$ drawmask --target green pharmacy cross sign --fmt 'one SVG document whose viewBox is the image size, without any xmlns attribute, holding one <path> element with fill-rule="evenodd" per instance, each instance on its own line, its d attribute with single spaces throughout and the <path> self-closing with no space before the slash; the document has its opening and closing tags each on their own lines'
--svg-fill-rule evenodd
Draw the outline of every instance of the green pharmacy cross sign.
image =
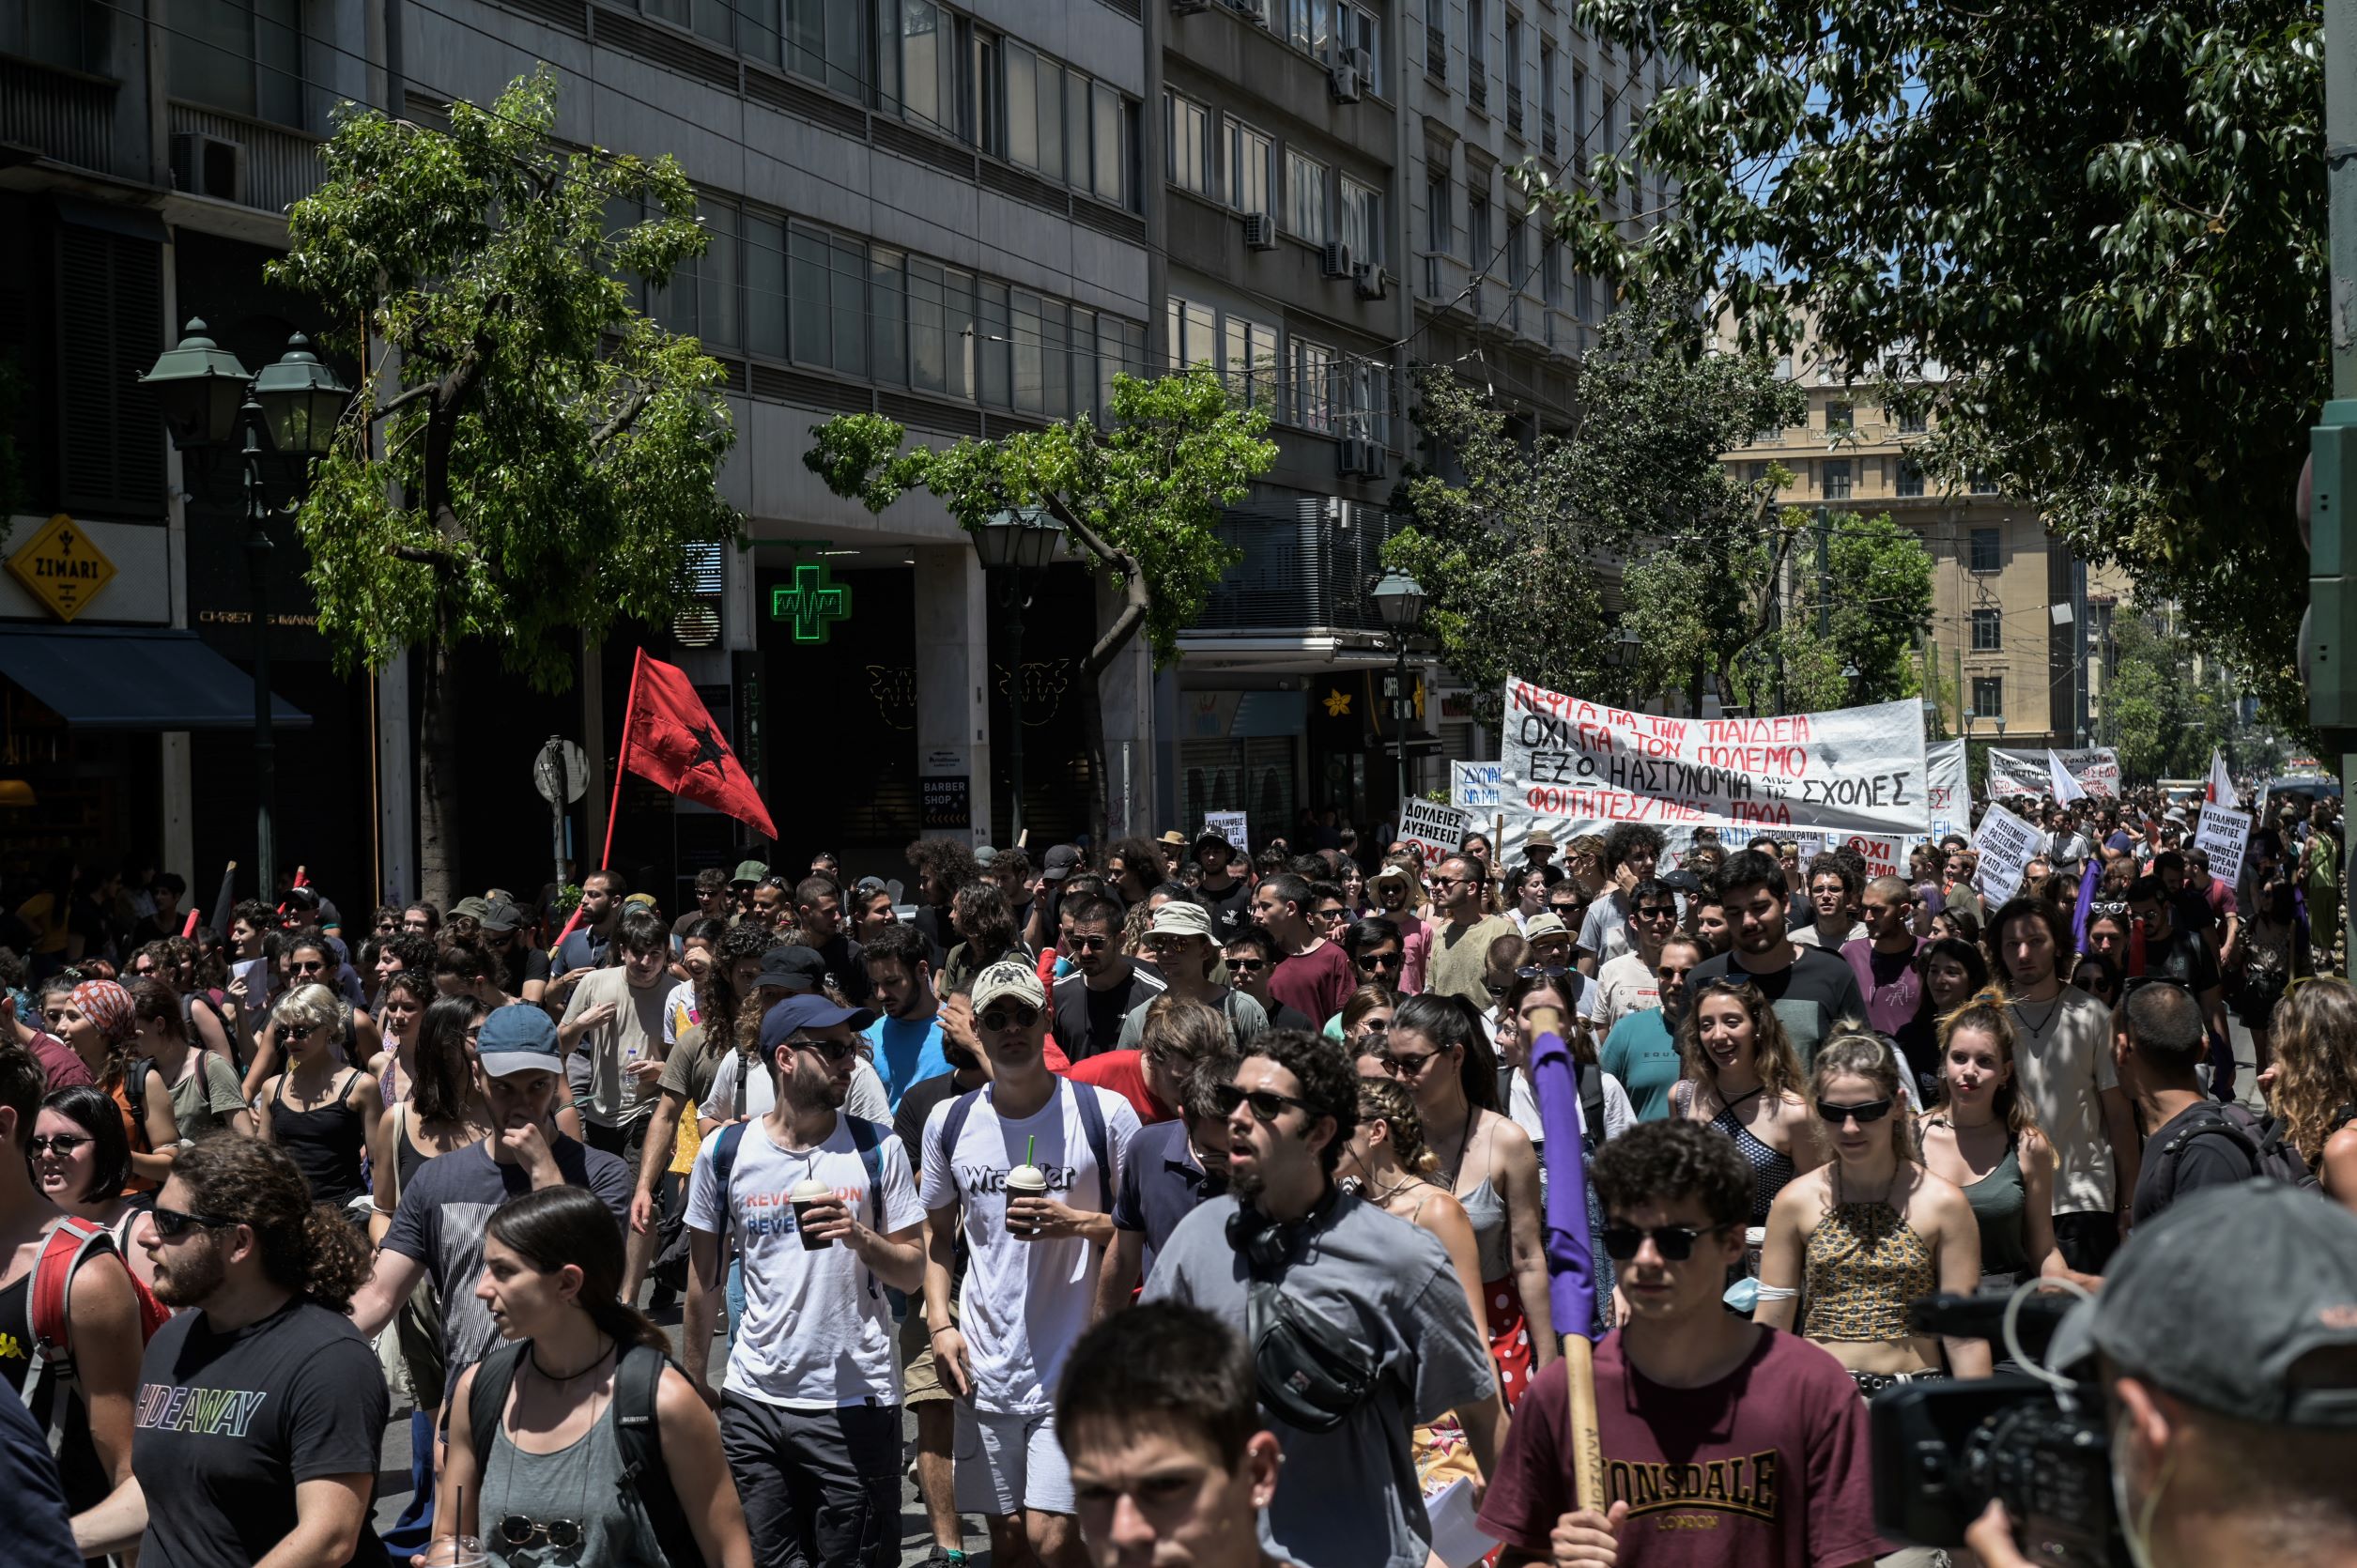
<svg viewBox="0 0 2357 1568">
<path fill-rule="evenodd" d="M 828 581 L 824 563 L 805 563 L 794 566 L 793 583 L 773 588 L 769 613 L 773 620 L 793 623 L 793 639 L 798 643 L 824 643 L 831 639 L 831 623 L 849 619 L 853 608 L 850 587 Z"/>
</svg>

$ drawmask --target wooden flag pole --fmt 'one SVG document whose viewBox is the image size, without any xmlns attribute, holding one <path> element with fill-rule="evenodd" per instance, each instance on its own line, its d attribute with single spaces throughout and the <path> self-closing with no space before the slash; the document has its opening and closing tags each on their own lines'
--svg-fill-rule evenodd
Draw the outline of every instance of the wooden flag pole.
<svg viewBox="0 0 2357 1568">
<path fill-rule="evenodd" d="M 1565 1363 L 1569 1418 L 1568 1436 L 1576 1508 L 1602 1514 L 1608 1512 L 1599 1416 L 1593 1364 L 1593 1345 L 1584 1333 L 1576 1331 L 1563 1335 L 1563 1356 Z"/>
</svg>

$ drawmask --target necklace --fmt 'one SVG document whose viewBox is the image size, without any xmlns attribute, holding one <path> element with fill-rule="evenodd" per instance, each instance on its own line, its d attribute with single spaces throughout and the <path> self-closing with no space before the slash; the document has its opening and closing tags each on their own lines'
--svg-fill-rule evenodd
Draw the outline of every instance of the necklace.
<svg viewBox="0 0 2357 1568">
<path fill-rule="evenodd" d="M 534 1373 L 550 1383 L 562 1386 L 579 1379 L 603 1365 L 615 1347 L 611 1341 L 607 1341 L 593 1359 L 582 1368 L 573 1374 L 561 1376 L 549 1372 L 539 1360 L 536 1343 L 528 1353 Z"/>
<path fill-rule="evenodd" d="M 2065 999 L 2065 992 L 2058 991 L 2049 1006 L 2043 1018 L 2035 1023 L 2031 1023 L 2021 1001 L 2009 1002 L 2009 1007 L 2031 1034 L 2041 1036 L 2050 1026 Z"/>
<path fill-rule="evenodd" d="M 1393 1186 L 1373 1192 L 1372 1197 L 1379 1207 L 1387 1207 L 1393 1199 L 1415 1186 L 1425 1182 L 1426 1178 L 1410 1174 Z"/>
</svg>

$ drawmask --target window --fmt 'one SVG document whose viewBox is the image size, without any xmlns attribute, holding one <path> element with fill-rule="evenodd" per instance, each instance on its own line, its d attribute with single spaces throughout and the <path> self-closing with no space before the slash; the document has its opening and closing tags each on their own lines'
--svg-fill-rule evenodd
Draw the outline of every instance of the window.
<svg viewBox="0 0 2357 1568">
<path fill-rule="evenodd" d="M 779 360 L 789 359 L 787 265 L 787 225 L 782 219 L 748 214 L 745 223 L 747 302 L 747 348 L 753 353 Z"/>
<path fill-rule="evenodd" d="M 857 0 L 783 0 L 786 22 L 785 67 L 791 71 L 822 83 L 836 92 L 865 100 L 870 73 L 866 60 L 869 27 L 868 8 Z"/>
<path fill-rule="evenodd" d="M 1744 482 L 1750 485 L 1764 485 L 1770 480 L 1770 462 L 1764 460 L 1754 460 L 1744 464 Z"/>
<path fill-rule="evenodd" d="M 1004 60 L 1003 143 L 994 148 L 1010 162 L 1059 182 L 1066 178 L 1066 130 L 1064 98 L 1067 74 L 1061 67 L 1012 40 L 1001 40 L 999 48 Z M 1209 168 L 1208 131 L 1202 149 Z M 1084 187 L 1087 182 L 1085 170 L 1075 169 Z"/>
<path fill-rule="evenodd" d="M 1311 52 L 1322 60 L 1331 59 L 1333 43 L 1333 31 L 1334 21 L 1333 0 L 1274 0 L 1283 9 L 1285 34 L 1294 45 Z M 1271 0 L 1258 0 L 1264 6 L 1271 4 Z"/>
<path fill-rule="evenodd" d="M 1538 97 L 1543 152 L 1552 158 L 1558 151 L 1558 125 L 1556 106 L 1558 66 L 1556 50 L 1551 42 L 1542 41 L 1540 52 Z"/>
<path fill-rule="evenodd" d="M 1167 90 L 1165 94 L 1165 138 L 1167 149 L 1166 177 L 1172 184 L 1205 196 L 1214 195 L 1209 110 Z"/>
<path fill-rule="evenodd" d="M 1134 210 L 1139 204 L 1132 177 L 1136 138 L 1135 105 L 1113 88 L 1101 83 L 1089 84 L 1093 141 L 1090 187 L 1099 199 Z M 1076 168 L 1074 183 L 1080 184 Z"/>
<path fill-rule="evenodd" d="M 1332 433 L 1334 427 L 1333 402 L 1337 357 L 1334 349 L 1296 336 L 1292 340 L 1293 356 L 1292 381 L 1294 420 L 1304 429 L 1320 433 Z"/>
<path fill-rule="evenodd" d="M 1995 476 L 1982 469 L 1975 469 L 1969 472 L 1968 486 L 1970 493 L 1978 495 L 1990 495 L 1998 493 L 1998 484 Z"/>
<path fill-rule="evenodd" d="M 1520 296 L 1530 282 L 1528 268 L 1527 225 L 1522 215 L 1509 209 L 1505 218 L 1507 230 L 1504 284 L 1508 299 L 1508 324 L 1518 328 Z"/>
<path fill-rule="evenodd" d="M 1453 227 L 1449 179 L 1444 167 L 1428 167 L 1425 193 L 1426 223 L 1425 243 L 1425 291 L 1427 297 L 1437 299 L 1442 291 L 1440 260 L 1452 254 Z"/>
<path fill-rule="evenodd" d="M 2003 678 L 1999 676 L 1977 676 L 1972 679 L 1972 716 L 1979 718 L 1997 718 L 2003 716 Z"/>
<path fill-rule="evenodd" d="M 959 135 L 957 54 L 953 17 L 932 0 L 880 0 L 880 107 L 917 125 L 948 135 Z"/>
<path fill-rule="evenodd" d="M 1226 123 L 1228 133 L 1227 189 L 1231 204 L 1239 212 L 1274 215 L 1273 190 L 1275 182 L 1274 144 L 1266 133 L 1231 117 Z"/>
<path fill-rule="evenodd" d="M 903 280 L 904 255 L 900 252 L 873 246 L 870 260 L 870 370 L 875 381 L 904 386 L 908 381 L 906 315 L 906 293 Z"/>
<path fill-rule="evenodd" d="M 1355 263 L 1380 265 L 1384 257 L 1381 197 L 1379 190 L 1345 176 L 1339 180 L 1339 237 L 1348 247 Z"/>
<path fill-rule="evenodd" d="M 1855 418 L 1854 405 L 1847 401 L 1829 401 L 1826 407 L 1826 427 L 1829 432 L 1854 429 Z"/>
<path fill-rule="evenodd" d="M 909 354 L 911 383 L 918 389 L 961 398 L 974 396 L 975 285 L 972 275 L 955 271 L 930 261 L 912 259 L 908 268 Z"/>
<path fill-rule="evenodd" d="M 1928 428 L 1928 418 L 1926 412 L 1918 407 L 1897 411 L 1896 420 L 1899 431 L 1903 434 L 1925 434 Z"/>
<path fill-rule="evenodd" d="M 1362 356 L 1344 356 L 1340 365 L 1337 392 L 1336 424 L 1339 435 L 1388 446 L 1389 439 L 1389 379 L 1384 364 Z"/>
<path fill-rule="evenodd" d="M 1551 234 L 1542 239 L 1540 258 L 1540 286 L 1542 300 L 1550 310 L 1560 310 L 1564 304 L 1561 270 L 1562 251 L 1559 242 Z"/>
<path fill-rule="evenodd" d="M 1524 23 L 1519 16 L 1509 11 L 1505 20 L 1504 76 L 1508 128 L 1519 135 L 1524 127 L 1523 73 L 1525 60 Z"/>
<path fill-rule="evenodd" d="M 1354 48 L 1364 51 L 1369 68 L 1363 85 L 1365 91 L 1380 95 L 1382 79 L 1380 44 L 1382 30 L 1375 12 L 1352 0 L 1336 0 L 1334 31 L 1337 54 Z"/>
<path fill-rule="evenodd" d="M 1784 429 L 1781 425 L 1773 423 L 1764 423 L 1752 433 L 1752 444 L 1773 444 L 1781 442 L 1784 436 Z"/>
<path fill-rule="evenodd" d="M 1281 411 L 1279 401 L 1281 382 L 1275 329 L 1232 314 L 1225 321 L 1225 358 L 1222 369 L 1223 378 L 1242 406 L 1266 409 L 1273 415 Z"/>
<path fill-rule="evenodd" d="M 1477 108 L 1487 106 L 1488 86 L 1486 55 L 1486 0 L 1464 0 L 1467 22 L 1468 93 L 1469 103 Z"/>
<path fill-rule="evenodd" d="M 1823 494 L 1828 500 L 1845 500 L 1851 498 L 1853 484 L 1852 462 L 1848 459 L 1826 459 L 1821 463 Z"/>
<path fill-rule="evenodd" d="M 1429 77 L 1444 88 L 1448 78 L 1447 59 L 1446 9 L 1447 0 L 1425 0 L 1425 68 Z"/>
<path fill-rule="evenodd" d="M 1329 238 L 1327 213 L 1327 171 L 1324 166 L 1300 153 L 1287 150 L 1285 226 L 1290 233 L 1320 246 Z"/>
<path fill-rule="evenodd" d="M 1166 324 L 1172 370 L 1180 372 L 1202 362 L 1219 366 L 1222 349 L 1216 332 L 1216 315 L 1210 306 L 1172 297 L 1168 301 Z"/>
<path fill-rule="evenodd" d="M 1920 466 L 1912 459 L 1902 456 L 1896 460 L 1895 494 L 1903 498 L 1921 498 L 1925 493 L 1925 475 Z"/>
<path fill-rule="evenodd" d="M 1491 225 L 1491 208 L 1487 196 L 1475 195 L 1468 199 L 1468 262 L 1477 273 L 1488 271 L 1496 258 Z"/>
<path fill-rule="evenodd" d="M 1997 572 L 2001 566 L 2001 529 L 1991 527 L 1971 529 L 1969 538 L 1969 570 L 1976 572 Z"/>
<path fill-rule="evenodd" d="M 299 0 L 194 0 L 172 12 L 177 26 L 167 34 L 167 84 L 172 97 L 286 126 L 303 126 L 301 7 Z"/>
<path fill-rule="evenodd" d="M 1585 70 L 1575 66 L 1573 76 L 1571 112 L 1575 159 L 1584 165 L 1588 154 L 1589 115 L 1588 79 Z"/>
<path fill-rule="evenodd" d="M 2002 613 L 2000 608 L 1974 608 L 1971 613 L 1971 648 L 1974 653 L 2000 652 L 2002 648 Z"/>
<path fill-rule="evenodd" d="M 1592 276 L 1584 272 L 1575 273 L 1574 287 L 1574 314 L 1576 318 L 1585 323 L 1593 323 L 1594 316 L 1594 306 Z"/>
<path fill-rule="evenodd" d="M 103 72 L 103 56 L 111 23 L 106 12 L 85 0 L 31 0 L 0 10 L 0 53 L 11 54 L 50 65 L 99 74 Z M 174 91 L 179 91 L 177 61 L 174 62 Z"/>
</svg>

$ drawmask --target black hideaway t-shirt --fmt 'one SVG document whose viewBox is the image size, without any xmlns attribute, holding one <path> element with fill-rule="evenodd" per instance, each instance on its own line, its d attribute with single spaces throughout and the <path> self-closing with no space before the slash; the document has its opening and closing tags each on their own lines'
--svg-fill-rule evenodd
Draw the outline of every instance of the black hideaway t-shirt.
<svg viewBox="0 0 2357 1568">
<path fill-rule="evenodd" d="M 296 1488 L 301 1482 L 341 1475 L 370 1476 L 370 1506 L 389 1398 L 377 1356 L 347 1316 L 299 1296 L 278 1312 L 240 1330 L 215 1333 L 201 1310 L 168 1320 L 146 1347 L 135 1406 L 132 1468 L 148 1505 L 149 1524 L 139 1547 L 142 1568 L 252 1568 L 292 1530 L 297 1521 Z M 377 1568 L 386 1558 L 363 1510 L 361 1534 L 347 1564 Z"/>
</svg>

